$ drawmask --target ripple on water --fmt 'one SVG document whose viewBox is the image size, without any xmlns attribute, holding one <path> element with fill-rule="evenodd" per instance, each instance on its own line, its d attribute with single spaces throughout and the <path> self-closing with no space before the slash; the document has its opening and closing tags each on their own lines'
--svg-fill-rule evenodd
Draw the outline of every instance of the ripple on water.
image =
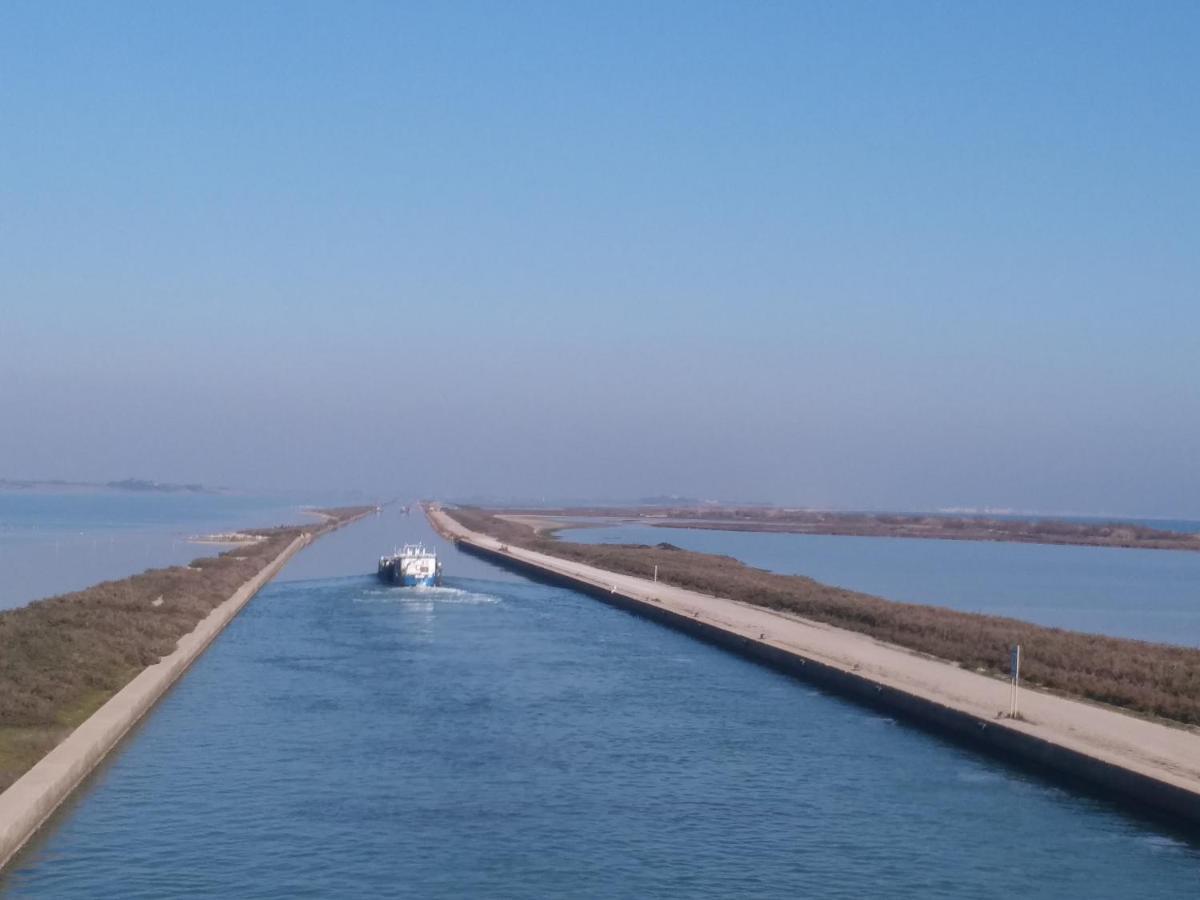
<svg viewBox="0 0 1200 900">
<path fill-rule="evenodd" d="M 492 594 L 482 593 L 444 585 L 436 586 L 401 587 L 397 586 L 366 589 L 351 599 L 357 603 L 378 603 L 461 604 L 471 605 L 501 603 L 501 598 Z"/>
<path fill-rule="evenodd" d="M 436 590 L 388 588 L 357 577 L 272 585 L 243 612 L 80 798 L 77 807 L 21 858 L 0 888 L 24 897 L 152 897 L 191 894 L 256 898 L 320 896 L 697 898 L 831 896 L 1059 898 L 1145 896 L 1194 898 L 1199 855 L 1187 841 L 952 746 L 734 656 L 566 590 L 523 582 L 462 581 Z"/>
</svg>

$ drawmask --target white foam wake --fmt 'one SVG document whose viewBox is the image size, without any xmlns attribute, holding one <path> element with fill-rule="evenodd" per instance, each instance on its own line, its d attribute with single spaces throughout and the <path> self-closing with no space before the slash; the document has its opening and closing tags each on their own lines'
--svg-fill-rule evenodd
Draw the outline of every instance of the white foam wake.
<svg viewBox="0 0 1200 900">
<path fill-rule="evenodd" d="M 408 604 L 447 604 L 474 605 L 500 603 L 500 598 L 493 595 L 445 586 L 432 587 L 419 586 L 417 587 L 382 587 L 365 590 L 361 596 L 355 598 L 355 602 L 397 603 Z"/>
</svg>

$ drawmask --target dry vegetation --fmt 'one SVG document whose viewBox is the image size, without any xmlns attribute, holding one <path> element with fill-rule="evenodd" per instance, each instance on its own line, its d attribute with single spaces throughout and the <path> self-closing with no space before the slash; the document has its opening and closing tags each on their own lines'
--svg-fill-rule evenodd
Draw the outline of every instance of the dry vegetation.
<svg viewBox="0 0 1200 900">
<path fill-rule="evenodd" d="M 121 580 L 100 583 L 84 590 L 38 601 L 21 608 L 0 612 L 0 790 L 5 788 L 138 673 L 175 649 L 176 642 L 283 551 L 295 538 L 306 532 L 316 534 L 339 526 L 366 511 L 358 507 L 323 511 L 332 517 L 317 525 L 250 530 L 266 540 L 240 545 L 216 556 L 196 559 L 190 565 L 153 570 Z"/>
<path fill-rule="evenodd" d="M 784 611 L 854 631 L 974 669 L 997 673 L 1005 670 L 1011 645 L 1022 644 L 1022 676 L 1028 682 L 1051 690 L 1186 724 L 1200 725 L 1200 650 L 1054 629 L 1006 618 L 960 612 L 944 608 L 895 602 L 831 586 L 800 576 L 779 575 L 753 568 L 732 559 L 682 550 L 671 545 L 586 545 L 547 538 L 522 525 L 471 507 L 446 511 L 467 528 L 492 535 L 506 543 L 632 575 L 651 578 L 656 565 L 660 582 Z"/>
</svg>

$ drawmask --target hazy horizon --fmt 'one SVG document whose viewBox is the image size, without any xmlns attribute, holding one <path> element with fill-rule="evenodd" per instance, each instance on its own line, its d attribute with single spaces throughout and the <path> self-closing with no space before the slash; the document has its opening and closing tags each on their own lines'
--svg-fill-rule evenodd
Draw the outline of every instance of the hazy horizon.
<svg viewBox="0 0 1200 900">
<path fill-rule="evenodd" d="M 1186 515 L 1165 515 L 1126 510 L 1091 510 L 1023 508 L 990 506 L 968 507 L 943 506 L 863 507 L 790 503 L 762 497 L 698 496 L 662 493 L 638 496 L 524 495 L 489 493 L 470 495 L 431 495 L 383 489 L 244 486 L 170 482 L 162 481 L 163 490 L 128 488 L 117 482 L 139 478 L 84 482 L 55 478 L 13 478 L 0 476 L 0 490 L 12 493 L 37 492 L 61 493 L 60 488 L 73 488 L 96 492 L 173 496 L 192 494 L 224 494 L 234 496 L 276 496 L 297 499 L 303 497 L 326 503 L 355 502 L 388 503 L 432 500 L 465 505 L 538 508 L 602 506 L 617 508 L 624 506 L 660 507 L 674 505 L 707 505 L 790 508 L 837 512 L 936 514 L 954 516 L 1022 516 L 1159 521 L 1196 521 Z"/>
<path fill-rule="evenodd" d="M 0 15 L 0 478 L 147 479 L 261 490 L 361 491 L 371 495 L 627 499 L 666 494 L 836 508 L 916 510 L 963 507 L 1200 519 L 1200 374 L 1199 370 L 1200 99 L 1196 4 L 849 4 L 756 6 L 699 3 L 402 7 L 375 3 L 88 7 L 10 2 Z"/>
</svg>

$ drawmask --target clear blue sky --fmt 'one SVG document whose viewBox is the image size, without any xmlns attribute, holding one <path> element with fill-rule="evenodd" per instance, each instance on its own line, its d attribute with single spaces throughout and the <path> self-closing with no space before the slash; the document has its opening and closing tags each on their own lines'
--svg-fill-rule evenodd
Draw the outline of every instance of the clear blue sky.
<svg viewBox="0 0 1200 900">
<path fill-rule="evenodd" d="M 254 487 L 341 486 L 450 495 L 633 497 L 660 492 L 858 507 L 925 508 L 960 505 L 1200 516 L 1200 5 L 1193 3 L 284 3 L 6 4 L 0 15 L 0 476 L 99 478 L 133 475 Z"/>
</svg>

